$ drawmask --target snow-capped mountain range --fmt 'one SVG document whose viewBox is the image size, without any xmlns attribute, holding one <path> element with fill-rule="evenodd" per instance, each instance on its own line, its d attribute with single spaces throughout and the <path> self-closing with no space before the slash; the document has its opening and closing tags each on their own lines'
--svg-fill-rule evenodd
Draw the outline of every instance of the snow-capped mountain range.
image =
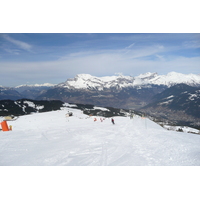
<svg viewBox="0 0 200 200">
<path fill-rule="evenodd" d="M 79 74 L 72 78 L 67 79 L 65 82 L 56 85 L 47 83 L 43 84 L 27 85 L 21 85 L 14 88 L 10 88 L 0 87 L 0 99 L 9 99 L 16 100 L 21 98 L 25 98 L 41 100 L 60 100 L 65 102 L 69 102 L 89 104 L 96 104 L 102 106 L 112 106 L 128 108 L 138 108 L 143 106 L 150 102 L 151 98 L 155 95 L 174 85 L 182 83 L 195 87 L 200 86 L 200 75 L 190 74 L 184 74 L 173 72 L 171 72 L 166 75 L 159 75 L 156 73 L 149 72 L 135 77 L 131 76 L 127 76 L 121 75 L 98 77 L 87 74 Z"/>
<path fill-rule="evenodd" d="M 46 83 L 42 84 L 30 84 L 32 85 L 25 84 L 17 86 L 11 89 L 21 90 L 19 89 L 24 88 L 36 88 L 45 87 L 49 88 L 54 87 L 60 87 L 78 89 L 88 89 L 95 88 L 101 90 L 104 88 L 109 88 L 116 87 L 120 88 L 131 87 L 145 86 L 150 84 L 157 85 L 164 85 L 168 87 L 169 87 L 176 84 L 184 83 L 191 86 L 196 86 L 200 85 L 200 74 L 184 74 L 175 72 L 171 72 L 166 75 L 158 75 L 158 73 L 146 72 L 148 73 L 141 74 L 138 76 L 132 77 L 134 76 L 126 76 L 121 74 L 113 76 L 96 77 L 89 74 L 77 74 L 74 78 L 70 78 L 68 79 L 64 82 L 57 84 Z M 6 87 L 0 86 L 2 88 L 9 88 L 7 87 Z"/>
<path fill-rule="evenodd" d="M 200 85 L 200 75 L 190 74 L 186 75 L 181 73 L 171 72 L 166 75 L 159 75 L 156 73 L 154 73 L 149 72 L 135 77 L 129 76 L 120 75 L 116 76 L 112 76 L 98 77 L 87 74 L 78 74 L 75 78 L 71 78 L 66 81 L 55 86 L 56 87 L 61 87 L 71 89 L 90 89 L 94 88 L 100 90 L 102 90 L 106 88 L 111 88 L 116 87 L 118 88 L 135 87 L 151 85 L 164 85 L 168 87 L 169 87 L 176 84 L 183 83 L 188 84 L 186 85 L 196 86 Z"/>
<path fill-rule="evenodd" d="M 100 106 L 113 106 L 119 108 L 132 108 L 136 109 L 144 106 L 151 102 L 153 96 L 176 84 L 186 84 L 190 86 L 196 87 L 200 86 L 200 75 L 190 74 L 187 75 L 179 73 L 173 72 L 169 73 L 166 75 L 159 75 L 156 73 L 151 73 L 149 72 L 135 77 L 122 75 L 110 76 L 98 77 L 87 74 L 79 74 L 72 78 L 51 88 L 37 97 L 38 100 L 52 100 L 57 99 L 66 102 L 79 103 L 88 104 L 92 104 Z"/>
</svg>

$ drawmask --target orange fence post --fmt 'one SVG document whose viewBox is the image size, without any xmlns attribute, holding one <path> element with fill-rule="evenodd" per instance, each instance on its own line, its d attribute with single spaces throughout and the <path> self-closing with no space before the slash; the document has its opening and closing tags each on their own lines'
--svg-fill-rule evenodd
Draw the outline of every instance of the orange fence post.
<svg viewBox="0 0 200 200">
<path fill-rule="evenodd" d="M 9 129 L 6 121 L 2 121 L 4 122 L 1 122 L 2 130 L 5 131 L 9 131 Z"/>
</svg>

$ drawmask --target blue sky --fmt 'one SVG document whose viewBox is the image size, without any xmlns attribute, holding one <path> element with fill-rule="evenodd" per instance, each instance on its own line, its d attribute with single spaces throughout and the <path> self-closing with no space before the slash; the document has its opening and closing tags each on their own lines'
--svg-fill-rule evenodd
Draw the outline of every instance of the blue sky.
<svg viewBox="0 0 200 200">
<path fill-rule="evenodd" d="M 188 74 L 189 73 L 200 74 L 200 34 L 196 33 L 145 33 L 141 34 L 137 33 L 85 33 L 9 33 L 2 33 L 0 36 L 0 85 L 7 86 L 16 86 L 22 84 L 46 83 L 47 82 L 56 84 L 67 80 L 67 78 L 72 78 L 77 74 L 84 73 L 88 73 L 95 76 L 103 76 L 112 75 L 119 73 L 126 75 L 136 76 L 142 73 L 149 72 L 156 72 L 160 74 L 166 74 L 172 71 Z"/>
</svg>

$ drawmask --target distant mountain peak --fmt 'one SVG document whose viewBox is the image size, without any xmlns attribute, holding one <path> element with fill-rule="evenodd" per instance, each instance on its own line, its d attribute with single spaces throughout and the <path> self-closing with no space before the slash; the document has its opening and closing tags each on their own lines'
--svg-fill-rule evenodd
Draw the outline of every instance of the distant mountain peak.
<svg viewBox="0 0 200 200">
<path fill-rule="evenodd" d="M 17 86 L 14 88 L 27 87 L 52 87 L 56 85 L 57 84 L 45 83 L 43 84 L 32 84 L 30 85 L 26 84 Z"/>
<path fill-rule="evenodd" d="M 137 77 L 142 79 L 151 78 L 159 75 L 155 72 L 151 73 L 153 72 L 146 72 L 148 73 L 141 74 L 138 76 Z"/>
<path fill-rule="evenodd" d="M 75 77 L 75 79 L 82 79 L 87 80 L 91 78 L 93 78 L 93 76 L 89 74 L 77 74 Z"/>
<path fill-rule="evenodd" d="M 173 71 L 171 72 L 170 72 L 166 75 L 169 76 L 179 75 L 183 75 L 183 74 L 178 72 Z"/>
</svg>

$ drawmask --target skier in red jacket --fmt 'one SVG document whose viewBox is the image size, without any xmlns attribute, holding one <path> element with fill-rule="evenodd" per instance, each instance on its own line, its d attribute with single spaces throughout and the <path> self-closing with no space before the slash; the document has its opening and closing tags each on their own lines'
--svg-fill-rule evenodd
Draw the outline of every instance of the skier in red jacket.
<svg viewBox="0 0 200 200">
<path fill-rule="evenodd" d="M 113 117 L 111 120 L 113 124 L 115 124 L 114 121 Z"/>
</svg>

